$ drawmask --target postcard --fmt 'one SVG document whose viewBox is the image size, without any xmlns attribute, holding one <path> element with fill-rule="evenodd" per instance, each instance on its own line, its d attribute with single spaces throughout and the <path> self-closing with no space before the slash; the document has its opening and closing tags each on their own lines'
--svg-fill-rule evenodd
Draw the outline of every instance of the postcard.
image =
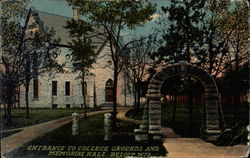
<svg viewBox="0 0 250 158">
<path fill-rule="evenodd" d="M 1 157 L 6 158 L 118 158 L 166 158 L 248 158 L 250 153 L 249 92 L 249 2 L 245 0 L 239 1 L 204 1 L 184 0 L 180 1 L 172 0 L 147 0 L 143 1 L 133 0 L 109 0 L 105 1 L 91 0 L 1 0 L 1 53 L 0 72 L 1 140 Z"/>
</svg>

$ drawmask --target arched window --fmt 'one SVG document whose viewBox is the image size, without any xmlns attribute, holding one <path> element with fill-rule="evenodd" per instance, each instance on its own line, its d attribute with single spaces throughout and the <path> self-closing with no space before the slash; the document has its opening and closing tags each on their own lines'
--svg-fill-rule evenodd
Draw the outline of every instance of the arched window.
<svg viewBox="0 0 250 158">
<path fill-rule="evenodd" d="M 109 81 L 108 79 L 105 85 L 105 101 L 108 102 L 112 102 L 113 100 L 113 84 L 114 86 L 113 80 L 109 79 Z"/>
<path fill-rule="evenodd" d="M 110 60 L 107 62 L 107 66 L 112 66 L 112 61 Z"/>
<path fill-rule="evenodd" d="M 87 83 L 85 82 L 83 83 L 82 84 L 82 94 L 87 95 Z"/>
<path fill-rule="evenodd" d="M 113 80 L 109 79 L 106 83 L 106 87 L 113 87 Z"/>
</svg>

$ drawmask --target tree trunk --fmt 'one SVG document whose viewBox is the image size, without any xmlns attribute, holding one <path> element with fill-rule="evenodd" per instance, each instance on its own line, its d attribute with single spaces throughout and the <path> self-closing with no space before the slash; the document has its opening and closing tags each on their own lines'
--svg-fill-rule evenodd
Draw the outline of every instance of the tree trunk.
<svg viewBox="0 0 250 158">
<path fill-rule="evenodd" d="M 174 124 L 176 120 L 176 116 L 177 102 L 177 94 L 174 95 L 173 105 L 172 118 L 172 123 L 174 126 Z"/>
<path fill-rule="evenodd" d="M 29 118 L 29 83 L 28 80 L 25 84 L 25 97 L 26 111 L 26 118 Z"/>
<path fill-rule="evenodd" d="M 13 93 L 14 95 L 13 91 L 14 92 L 13 88 L 12 90 L 10 86 L 10 89 L 8 91 L 9 94 L 7 94 L 7 111 L 6 120 L 5 124 L 9 126 L 12 125 L 12 112 L 11 112 L 13 104 L 13 96 L 14 98 Z"/>
<path fill-rule="evenodd" d="M 84 110 L 84 118 L 88 117 L 87 116 L 87 109 L 86 100 L 86 96 L 87 95 L 83 94 L 83 98 Z"/>
<path fill-rule="evenodd" d="M 240 81 L 238 77 L 237 77 L 239 74 L 239 46 L 238 42 L 239 38 L 239 33 L 237 36 L 236 48 L 235 61 L 236 61 L 235 64 L 235 77 L 233 77 L 237 80 L 233 83 L 235 84 L 234 88 L 235 86 L 234 93 L 234 102 L 233 100 L 234 104 L 234 116 L 236 120 L 238 119 L 238 115 L 240 106 Z"/>
<path fill-rule="evenodd" d="M 239 114 L 240 102 L 240 91 L 238 87 L 239 85 L 239 81 L 237 78 L 235 83 L 233 84 L 237 85 L 235 87 L 235 91 L 233 93 L 234 97 L 233 95 L 233 103 L 234 105 L 233 104 L 234 110 L 234 118 L 237 120 L 239 118 Z"/>
<path fill-rule="evenodd" d="M 193 98 L 191 93 L 189 96 L 189 113 L 190 127 L 191 131 L 193 128 Z"/>
<path fill-rule="evenodd" d="M 96 108 L 97 107 L 96 102 L 96 87 L 94 82 L 94 95 L 93 93 L 94 97 L 94 101 L 93 99 L 94 103 L 94 108 Z"/>
<path fill-rule="evenodd" d="M 117 116 L 116 117 L 117 113 L 117 94 L 118 78 L 118 73 L 117 68 L 118 70 L 117 66 L 114 66 L 114 78 L 113 93 L 113 99 L 112 97 L 113 101 L 113 106 L 112 121 L 112 130 L 115 131 L 117 130 L 116 122 Z"/>
<path fill-rule="evenodd" d="M 4 118 L 8 117 L 7 116 L 7 108 L 5 103 L 3 104 L 4 106 Z"/>
<path fill-rule="evenodd" d="M 114 125 L 116 121 L 117 107 L 117 91 L 118 77 L 117 67 L 115 65 L 114 72 L 114 79 L 113 94 L 113 117 Z"/>
<path fill-rule="evenodd" d="M 140 83 L 138 83 L 137 86 L 136 90 L 137 94 L 137 104 L 136 109 L 139 110 L 140 108 Z"/>
<path fill-rule="evenodd" d="M 15 87 L 16 89 L 15 82 L 13 80 L 8 78 L 6 83 L 5 81 L 4 83 L 5 85 L 3 86 L 7 86 L 5 88 L 5 95 L 6 93 L 5 97 L 6 95 L 5 101 L 7 105 L 7 112 L 5 124 L 9 126 L 12 125 L 12 111 L 11 111 L 15 101 L 14 96 L 15 98 Z"/>
<path fill-rule="evenodd" d="M 25 61 L 26 59 L 25 64 L 26 64 L 25 67 L 25 84 L 24 82 L 25 90 L 25 96 L 26 112 L 26 118 L 29 118 L 29 86 L 31 79 L 31 75 L 30 77 L 31 73 L 30 56 L 28 53 L 25 53 Z"/>
<path fill-rule="evenodd" d="M 209 42 L 209 74 L 211 75 L 212 74 L 213 66 L 213 62 L 214 54 L 212 49 L 213 45 L 212 43 L 212 39 L 210 39 Z"/>
<path fill-rule="evenodd" d="M 136 110 L 137 101 L 137 97 L 136 88 L 135 83 L 133 88 L 134 90 L 133 89 L 134 93 L 134 106 Z"/>
<path fill-rule="evenodd" d="M 125 74 L 124 76 L 124 83 L 125 81 L 124 86 L 124 105 L 126 108 L 127 105 L 127 101 L 126 103 L 127 99 L 127 79 Z"/>
<path fill-rule="evenodd" d="M 11 125 L 12 123 L 12 118 L 11 120 L 12 116 L 11 110 L 12 106 L 12 103 L 7 103 L 7 112 L 6 123 L 7 125 Z"/>
<path fill-rule="evenodd" d="M 83 99 L 84 113 L 84 118 L 87 118 L 87 107 L 86 100 L 85 87 L 85 76 L 83 73 L 82 80 L 82 93 Z"/>
</svg>

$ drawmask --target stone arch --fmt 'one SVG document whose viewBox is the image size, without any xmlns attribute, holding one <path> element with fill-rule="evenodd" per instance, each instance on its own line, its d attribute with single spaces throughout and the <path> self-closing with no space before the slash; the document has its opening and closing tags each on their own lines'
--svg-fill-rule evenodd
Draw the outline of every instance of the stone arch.
<svg viewBox="0 0 250 158">
<path fill-rule="evenodd" d="M 183 62 L 167 66 L 162 66 L 162 68 L 157 70 L 157 71 L 153 78 L 152 78 L 148 87 L 147 96 L 148 104 L 146 110 L 149 116 L 144 116 L 144 125 L 141 125 L 140 128 L 134 131 L 140 133 L 145 133 L 147 130 L 148 135 L 154 139 L 161 139 L 161 96 L 162 98 L 161 92 L 161 88 L 165 80 L 175 76 L 189 76 L 195 78 L 201 82 L 205 89 L 205 104 L 203 107 L 204 117 L 202 123 L 202 137 L 207 140 L 213 141 L 221 134 L 221 129 L 219 119 L 220 94 L 219 94 L 217 86 L 214 80 L 209 73 L 205 71 L 200 67 Z M 144 137 L 145 139 L 145 134 Z"/>
</svg>

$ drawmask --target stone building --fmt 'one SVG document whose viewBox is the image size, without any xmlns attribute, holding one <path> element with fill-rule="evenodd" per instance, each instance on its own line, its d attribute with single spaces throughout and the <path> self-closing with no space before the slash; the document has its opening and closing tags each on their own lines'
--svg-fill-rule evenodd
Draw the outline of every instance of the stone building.
<svg viewBox="0 0 250 158">
<path fill-rule="evenodd" d="M 58 52 L 52 55 L 54 59 L 58 61 L 59 64 L 64 64 L 63 71 L 62 73 L 56 71 L 43 73 L 39 75 L 31 81 L 29 96 L 30 108 L 62 108 L 81 107 L 83 106 L 83 102 L 81 78 L 79 77 L 80 73 L 73 71 L 73 65 L 71 61 L 71 54 L 68 42 L 70 42 L 69 34 L 64 27 L 69 19 L 71 18 L 43 12 L 34 11 L 30 20 L 37 23 L 40 29 L 46 30 L 45 26 L 49 28 L 53 27 L 57 37 L 61 37 L 61 41 L 58 47 Z M 113 89 L 113 74 L 111 57 L 108 55 L 110 50 L 109 46 L 103 41 L 93 38 L 93 42 L 95 47 L 95 51 L 99 51 L 99 55 L 97 58 L 97 62 L 92 65 L 93 67 L 86 76 L 86 80 L 84 92 L 86 95 L 87 106 L 92 107 L 106 105 L 112 105 Z M 127 81 L 123 72 L 121 71 L 118 82 L 118 87 L 117 102 L 121 105 L 133 105 L 133 94 L 128 90 Z M 25 89 L 21 86 L 19 100 L 21 108 L 25 106 Z"/>
</svg>

